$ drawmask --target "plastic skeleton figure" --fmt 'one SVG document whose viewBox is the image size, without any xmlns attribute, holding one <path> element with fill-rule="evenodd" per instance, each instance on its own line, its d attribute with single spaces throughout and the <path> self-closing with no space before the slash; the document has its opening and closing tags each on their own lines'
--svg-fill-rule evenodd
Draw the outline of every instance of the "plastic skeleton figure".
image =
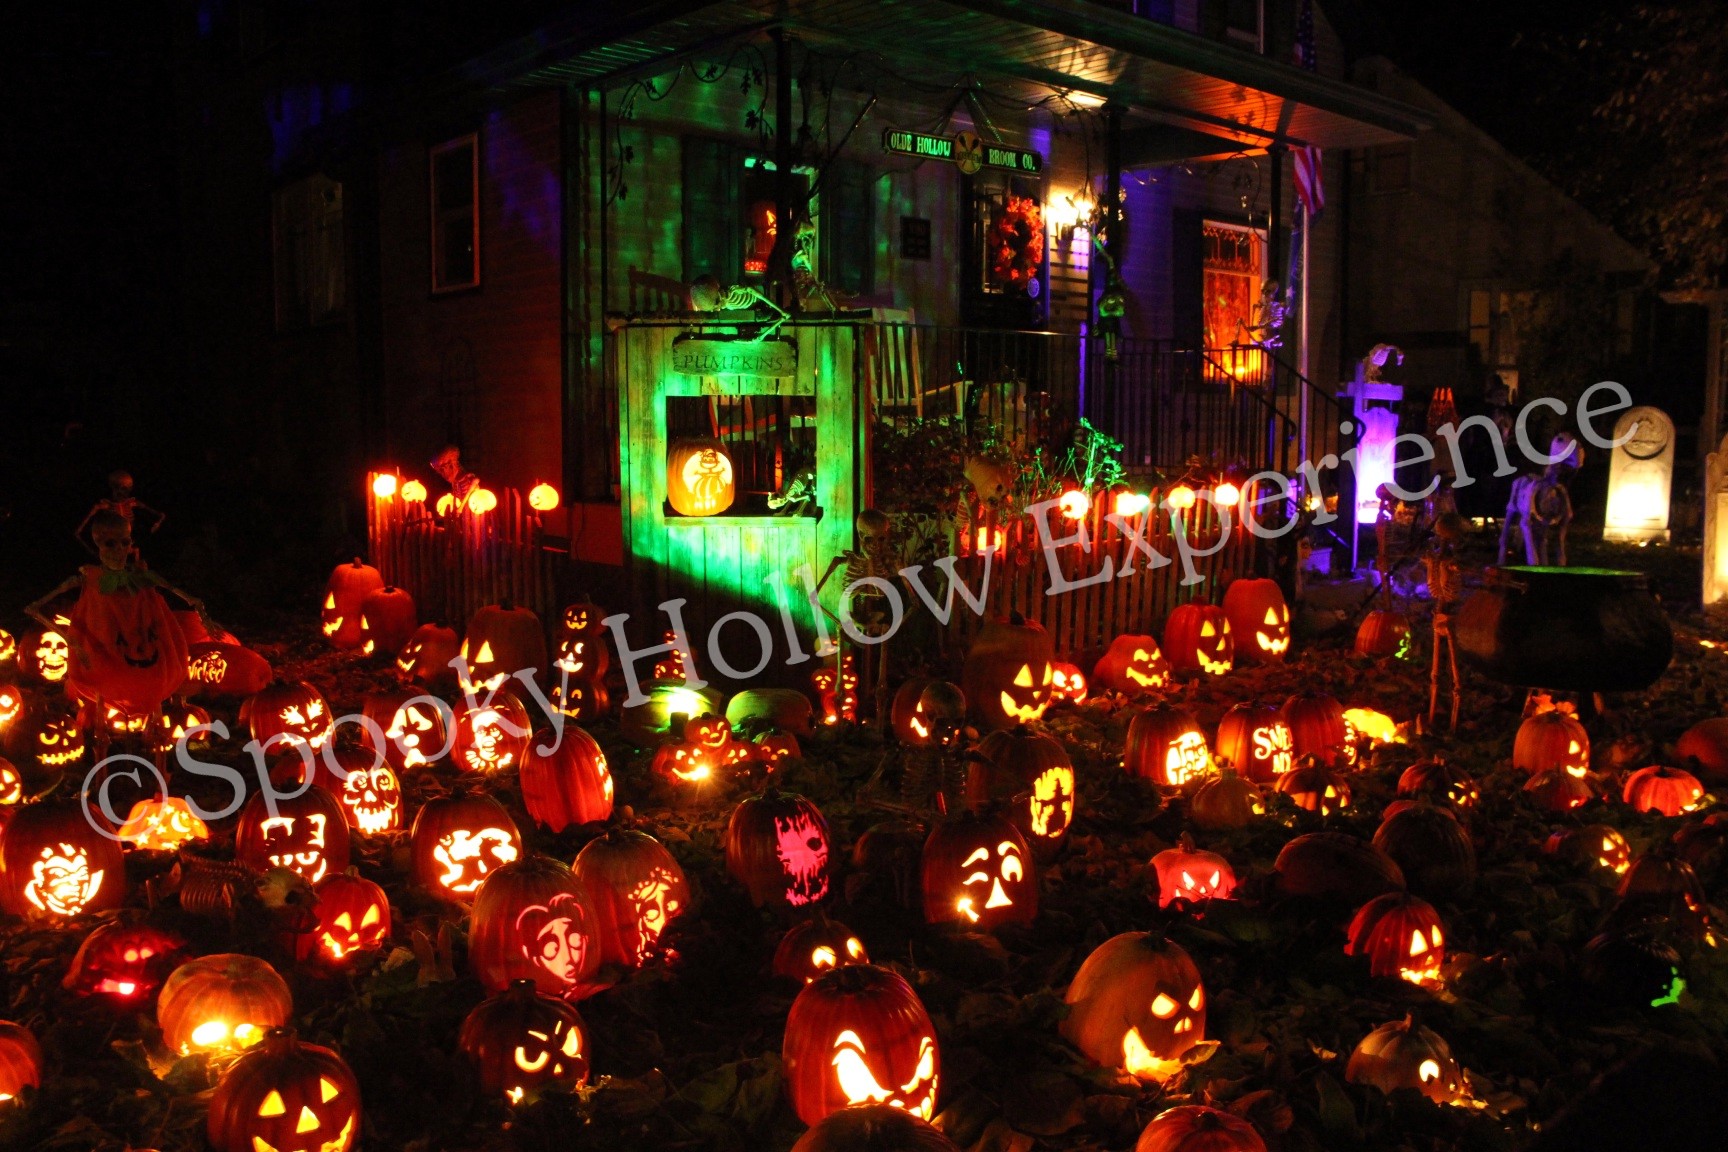
<svg viewBox="0 0 1728 1152">
<path fill-rule="evenodd" d="M 1505 564 L 1514 529 L 1523 537 L 1526 564 L 1550 564 L 1551 543 L 1557 544 L 1557 564 L 1562 567 L 1567 566 L 1566 537 L 1573 514 L 1568 485 L 1583 463 L 1583 449 L 1569 433 L 1561 432 L 1551 441 L 1549 457 L 1562 457 L 1545 467 L 1542 473 L 1519 476 L 1513 482 L 1499 544 L 1497 564 Z"/>
<path fill-rule="evenodd" d="M 100 513 L 111 512 L 124 519 L 129 528 L 135 531 L 141 518 L 146 522 L 146 530 L 152 534 L 159 529 L 166 518 L 165 514 L 146 505 L 134 495 L 134 481 L 132 476 L 124 470 L 115 470 L 106 478 L 111 492 L 109 498 L 97 501 L 74 531 L 74 537 L 94 555 L 98 551 L 93 541 L 86 537 L 86 530 Z"/>
<path fill-rule="evenodd" d="M 458 447 L 447 444 L 430 463 L 432 470 L 449 484 L 456 506 L 462 507 L 479 482 L 477 476 L 463 468 Z"/>
<path fill-rule="evenodd" d="M 1279 298 L 1279 281 L 1269 279 L 1263 285 L 1260 297 L 1254 308 L 1253 323 L 1245 323 L 1239 319 L 1238 324 L 1246 338 L 1246 343 L 1265 349 L 1274 350 L 1280 347 L 1282 342 L 1281 330 L 1290 310 L 1290 293 L 1286 290 L 1283 300 Z"/>
<path fill-rule="evenodd" d="M 1457 542 L 1464 536 L 1465 522 L 1455 514 L 1441 516 L 1434 526 L 1434 539 L 1425 562 L 1430 597 L 1434 603 L 1429 723 L 1433 727 L 1437 717 L 1441 671 L 1441 650 L 1443 642 L 1446 648 L 1451 680 L 1451 710 L 1449 731 L 1455 733 L 1461 704 L 1461 690 L 1455 644 L 1451 626 L 1451 614 L 1462 595 L 1462 578 L 1455 552 Z"/>
<path fill-rule="evenodd" d="M 692 310 L 702 312 L 753 310 L 759 304 L 766 307 L 775 314 L 775 320 L 753 338 L 757 342 L 770 338 L 789 318 L 789 314 L 755 288 L 748 285 L 738 285 L 722 290 L 717 280 L 712 275 L 703 275 L 690 285 L 690 299 Z"/>
<path fill-rule="evenodd" d="M 846 601 L 843 609 L 859 631 L 870 637 L 885 636 L 892 619 L 887 597 L 878 584 L 858 584 L 864 580 L 898 581 L 899 573 L 891 547 L 892 521 L 886 514 L 874 509 L 864 509 L 854 521 L 860 546 L 833 559 L 817 586 L 818 593 L 837 570 L 844 564 L 843 593 Z M 864 667 L 860 682 L 874 685 L 875 716 L 879 719 L 887 715 L 887 640 L 876 644 L 864 645 Z"/>
</svg>

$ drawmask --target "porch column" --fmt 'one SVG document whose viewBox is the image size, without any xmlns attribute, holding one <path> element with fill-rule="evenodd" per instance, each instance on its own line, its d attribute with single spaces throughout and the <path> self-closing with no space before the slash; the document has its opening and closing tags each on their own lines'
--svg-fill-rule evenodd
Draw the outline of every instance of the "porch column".
<svg viewBox="0 0 1728 1152">
<path fill-rule="evenodd" d="M 775 242 L 770 255 L 770 278 L 781 306 L 796 311 L 797 295 L 792 284 L 792 254 L 796 239 L 796 222 L 793 217 L 792 128 L 793 112 L 789 41 L 784 29 L 776 28 L 769 31 L 775 47 L 775 230 Z"/>
<path fill-rule="evenodd" d="M 1108 258 L 1103 267 L 1104 281 L 1097 284 L 1093 300 L 1091 335 L 1104 335 L 1111 343 L 1119 335 L 1121 323 L 1120 310 L 1122 255 L 1120 248 L 1122 216 L 1121 174 L 1122 164 L 1122 106 L 1112 103 L 1105 107 L 1106 138 L 1105 145 L 1105 183 L 1101 195 L 1100 229 L 1103 248 Z M 1117 394 L 1119 379 L 1118 363 L 1113 355 L 1107 355 L 1100 360 L 1098 396 L 1088 396 L 1089 416 L 1100 427 L 1119 437 L 1123 431 L 1115 426 L 1119 403 Z M 1093 259 L 1090 264 L 1096 268 L 1100 262 Z"/>
<path fill-rule="evenodd" d="M 1284 169 L 1285 145 L 1275 143 L 1268 151 L 1270 167 L 1270 197 L 1268 235 L 1268 278 L 1279 281 L 1281 287 L 1285 282 L 1285 271 L 1283 261 L 1285 243 L 1282 208 L 1282 190 Z"/>
</svg>

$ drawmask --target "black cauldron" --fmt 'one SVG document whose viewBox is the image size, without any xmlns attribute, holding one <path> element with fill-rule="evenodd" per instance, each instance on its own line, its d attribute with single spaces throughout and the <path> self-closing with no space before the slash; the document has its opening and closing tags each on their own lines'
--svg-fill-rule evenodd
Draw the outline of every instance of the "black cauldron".
<svg viewBox="0 0 1728 1152">
<path fill-rule="evenodd" d="M 1644 574 L 1611 569 L 1511 566 L 1488 569 L 1485 587 L 1471 595 L 1453 617 L 1454 637 L 1467 663 L 1494 680 L 1515 685 L 1573 691 L 1621 692 L 1645 689 L 1659 678 L 1673 659 L 1673 640 L 1670 622 L 1649 591 Z"/>
</svg>

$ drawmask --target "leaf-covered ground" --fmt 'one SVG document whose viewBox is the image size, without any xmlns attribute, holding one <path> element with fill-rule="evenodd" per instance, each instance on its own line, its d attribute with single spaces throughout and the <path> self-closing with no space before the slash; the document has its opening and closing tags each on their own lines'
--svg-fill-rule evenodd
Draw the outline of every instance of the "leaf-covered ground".
<svg viewBox="0 0 1728 1152">
<path fill-rule="evenodd" d="M 1187 829 L 1183 804 L 1119 768 L 1128 709 L 1105 700 L 1050 712 L 1043 726 L 1066 744 L 1078 768 L 1081 806 L 1068 847 L 1043 871 L 1037 923 L 993 938 L 932 931 L 898 911 L 879 886 L 844 882 L 851 843 L 890 813 L 857 798 L 890 747 L 873 728 L 826 733 L 810 740 L 782 783 L 818 801 L 833 827 L 841 873 L 829 911 L 914 984 L 937 1025 L 941 1055 L 940 1123 L 960 1146 L 982 1150 L 1129 1149 L 1147 1120 L 1172 1103 L 1209 1101 L 1249 1117 L 1275 1152 L 1377 1148 L 1523 1148 L 1615 1064 L 1644 1054 L 1728 1056 L 1728 969 L 1710 948 L 1689 956 L 1687 992 L 1676 1005 L 1634 1011 L 1599 1006 L 1579 983 L 1577 957 L 1613 902 L 1612 884 L 1542 854 L 1540 844 L 1563 820 L 1535 810 L 1508 761 L 1524 693 L 1471 678 L 1460 732 L 1381 748 L 1352 780 L 1352 807 L 1326 821 L 1277 801 L 1266 818 L 1237 833 L 1196 835 L 1199 845 L 1226 854 L 1243 880 L 1240 900 L 1188 914 L 1159 911 L 1147 861 Z M 547 1099 L 514 1115 L 480 1093 L 454 1042 L 463 1017 L 484 995 L 465 965 L 460 924 L 406 883 L 406 832 L 355 840 L 356 863 L 389 891 L 396 916 L 394 951 L 365 971 L 328 980 L 291 969 L 261 914 L 242 915 L 236 925 L 186 916 L 170 898 L 150 918 L 187 936 L 195 952 L 246 951 L 269 957 L 290 977 L 301 1035 L 339 1049 L 358 1075 L 365 1104 L 363 1147 L 433 1149 L 787 1149 L 802 1129 L 783 1097 L 779 1067 L 782 1027 L 795 990 L 768 975 L 769 957 L 787 922 L 755 909 L 725 871 L 719 844 L 730 803 L 675 806 L 648 773 L 648 755 L 624 746 L 608 721 L 594 726 L 617 775 L 619 801 L 675 853 L 694 887 L 694 907 L 667 932 L 665 959 L 582 1002 L 596 1077 L 580 1096 Z M 1476 886 L 1439 903 L 1452 951 L 1443 992 L 1369 977 L 1363 962 L 1345 956 L 1338 914 L 1273 898 L 1269 871 L 1281 846 L 1299 832 L 1334 827 L 1370 839 L 1401 769 L 1433 750 L 1477 776 L 1483 801 L 1468 821 L 1480 862 Z M 201 1149 L 210 1072 L 199 1060 L 164 1061 L 150 1004 L 129 1013 L 64 991 L 60 982 L 84 932 L 10 924 L 3 927 L 4 1015 L 35 1030 L 48 1054 L 43 1090 L 0 1134 L 17 1148 Z M 1063 990 L 1088 951 L 1117 932 L 1165 930 L 1198 961 L 1209 996 L 1213 1055 L 1159 1089 L 1089 1067 L 1058 1036 Z M 1318 687 L 1407 721 L 1427 702 L 1427 628 L 1408 662 L 1356 658 L 1345 635 L 1299 641 L 1289 663 L 1183 687 L 1208 732 L 1230 704 Z M 1724 713 L 1728 620 L 1676 613 L 1676 662 L 1657 687 L 1589 723 L 1598 761 L 1640 743 L 1630 767 L 1651 762 L 1694 720 Z M 1478 1107 L 1443 1107 L 1346 1083 L 1343 1061 L 1368 1030 L 1412 1012 L 1452 1044 Z M 240 629 L 286 675 L 318 683 L 341 714 L 389 679 L 380 667 L 322 649 L 305 614 Z M 511 776 L 477 779 L 442 765 L 403 781 L 410 807 L 448 791 L 491 790 L 516 812 L 530 849 L 569 861 L 599 827 L 546 835 L 524 818 Z M 1681 822 L 1598 802 L 1577 818 L 1620 827 L 1637 851 L 1667 841 Z M 1697 556 L 1652 549 L 1614 558 L 1655 572 L 1658 588 L 1682 603 Z M 453 981 L 410 945 L 413 932 L 435 942 L 441 922 L 453 923 Z M 1654 1140 L 1669 1116 L 1653 1105 L 1641 1122 Z M 134 859 L 132 904 L 142 904 L 144 875 Z M 231 820 L 216 828 L 216 847 L 231 839 Z M 242 762 L 234 744 L 210 758 Z M 1724 872 L 1703 877 L 1716 897 Z"/>
</svg>

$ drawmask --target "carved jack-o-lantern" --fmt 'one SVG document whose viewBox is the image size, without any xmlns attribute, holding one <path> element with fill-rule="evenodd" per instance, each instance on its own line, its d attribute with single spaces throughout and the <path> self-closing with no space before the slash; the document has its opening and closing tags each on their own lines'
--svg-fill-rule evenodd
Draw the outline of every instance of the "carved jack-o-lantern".
<svg viewBox="0 0 1728 1152">
<path fill-rule="evenodd" d="M 1288 795 L 1297 806 L 1323 816 L 1328 816 L 1340 811 L 1349 805 L 1351 794 L 1349 786 L 1344 776 L 1334 769 L 1310 757 L 1305 763 L 1278 778 L 1276 789 Z"/>
<path fill-rule="evenodd" d="M 1346 954 L 1368 957 L 1371 976 L 1387 978 L 1399 978 L 1423 986 L 1438 985 L 1445 954 L 1443 925 L 1436 910 L 1424 899 L 1403 893 L 1386 893 L 1364 904 L 1356 913 L 1347 929 Z"/>
<path fill-rule="evenodd" d="M 771 789 L 741 801 L 730 816 L 724 839 L 727 869 L 748 890 L 755 905 L 802 907 L 821 902 L 829 893 L 831 844 L 827 822 L 817 805 L 798 794 Z"/>
<path fill-rule="evenodd" d="M 776 976 L 807 984 L 819 976 L 838 967 L 870 963 L 868 953 L 862 941 L 841 923 L 823 918 L 804 921 L 788 931 L 777 947 L 772 964 L 772 970 Z"/>
<path fill-rule="evenodd" d="M 825 725 L 856 722 L 858 703 L 858 677 L 855 658 L 852 653 L 841 653 L 813 671 L 811 679 L 818 701 L 818 709 Z"/>
<path fill-rule="evenodd" d="M 994 730 L 1034 721 L 1041 717 L 1050 703 L 1054 677 L 1051 639 L 1042 626 L 1025 620 L 1016 613 L 1006 621 L 988 621 L 980 630 L 964 660 L 961 683 L 973 717 L 981 728 Z"/>
<path fill-rule="evenodd" d="M 93 930 L 80 946 L 62 983 L 64 987 L 83 995 L 110 996 L 121 1002 L 137 1001 L 154 993 L 186 945 L 180 937 L 143 922 L 113 920 Z"/>
<path fill-rule="evenodd" d="M 604 619 L 606 615 L 605 610 L 595 603 L 585 600 L 581 600 L 567 605 L 559 615 L 558 634 L 562 637 L 577 635 L 599 635 L 605 631 Z"/>
<path fill-rule="evenodd" d="M 255 793 L 242 808 L 235 834 L 235 859 L 259 872 L 274 867 L 287 868 L 315 886 L 327 875 L 345 870 L 349 862 L 349 834 L 346 814 L 338 799 L 320 784 L 310 783 L 299 794 L 276 799 L 273 812 L 264 792 Z"/>
<path fill-rule="evenodd" d="M 1084 672 L 1074 663 L 1058 663 L 1053 665 L 1052 698 L 1053 702 L 1074 704 L 1084 703 L 1088 696 L 1088 683 Z"/>
<path fill-rule="evenodd" d="M 540 994 L 532 980 L 519 980 L 473 1009 L 464 1021 L 457 1043 L 474 1064 L 484 1090 L 503 1094 L 513 1105 L 531 1101 L 546 1091 L 570 1092 L 587 1081 L 589 1067 L 585 1026 L 576 1009 L 564 1001 Z"/>
<path fill-rule="evenodd" d="M 1205 1038 L 1207 1000 L 1198 969 L 1180 946 L 1145 932 L 1127 932 L 1105 941 L 1085 959 L 1064 997 L 1071 1012 L 1060 1025 L 1063 1036 L 1094 1063 L 1107 1068 L 1120 1068 L 1143 1080 L 1163 1081 L 1181 1069 L 1181 1056 Z"/>
<path fill-rule="evenodd" d="M 609 666 L 610 654 L 603 637 L 593 633 L 564 634 L 557 642 L 553 652 L 553 667 L 560 676 L 568 676 L 571 680 L 592 681 L 604 676 Z"/>
<path fill-rule="evenodd" d="M 1523 721 L 1515 738 L 1513 754 L 1513 765 L 1533 775 L 1550 770 L 1562 770 L 1575 777 L 1582 778 L 1588 773 L 1590 761 L 1590 740 L 1583 726 L 1567 708 L 1553 708 L 1533 715 Z"/>
<path fill-rule="evenodd" d="M 354 869 L 329 876 L 317 886 L 317 923 L 311 931 L 299 935 L 295 940 L 296 958 L 334 967 L 348 964 L 359 954 L 378 952 L 385 944 L 391 932 L 391 911 L 387 896 L 382 887 L 359 876 Z"/>
<path fill-rule="evenodd" d="M 4 743 L 8 730 L 25 712 L 26 702 L 22 690 L 12 683 L 0 682 L 0 743 Z"/>
<path fill-rule="evenodd" d="M 365 744 L 382 755 L 386 763 L 398 773 L 406 773 L 435 763 L 453 750 L 454 737 L 449 734 L 456 717 L 449 705 L 439 698 L 402 689 L 371 693 L 363 703 L 363 716 L 372 723 L 363 728 Z"/>
<path fill-rule="evenodd" d="M 526 708 L 518 698 L 508 692 L 500 691 L 493 694 L 488 701 L 461 710 L 457 715 L 453 758 L 462 767 L 474 772 L 489 773 L 499 772 L 519 764 L 532 738 L 531 725 Z"/>
<path fill-rule="evenodd" d="M 934 1028 L 915 992 L 900 976 L 884 968 L 861 964 L 838 967 L 807 984 L 791 1006 L 784 1032 L 782 1058 L 788 1095 L 801 1121 L 812 1125 L 842 1108 L 870 1103 L 889 1105 L 928 1120 L 934 1115 L 939 1075 L 939 1059 Z"/>
<path fill-rule="evenodd" d="M 415 633 L 417 625 L 417 610 L 411 595 L 403 589 L 387 586 L 367 594 L 360 603 L 360 650 L 364 656 L 382 655 L 394 657 Z"/>
<path fill-rule="evenodd" d="M 1149 635 L 1125 634 L 1116 637 L 1093 668 L 1093 683 L 1116 692 L 1132 695 L 1168 686 L 1172 671 L 1155 638 Z"/>
<path fill-rule="evenodd" d="M 8 806 L 21 803 L 25 794 L 23 777 L 15 765 L 4 757 L 0 757 L 0 806 Z"/>
<path fill-rule="evenodd" d="M 72 713 L 50 713 L 44 715 L 36 722 L 34 735 L 28 745 L 40 766 L 56 774 L 82 759 L 86 750 L 86 740 L 76 715 Z"/>
<path fill-rule="evenodd" d="M 1164 649 L 1173 667 L 1179 670 L 1198 670 L 1208 675 L 1222 675 L 1230 671 L 1234 664 L 1236 643 L 1229 619 L 1221 608 L 1211 605 L 1191 602 L 1179 606 L 1170 613 L 1165 629 Z"/>
<path fill-rule="evenodd" d="M 0 1112 L 20 1106 L 20 1097 L 28 1090 L 39 1088 L 41 1081 L 42 1052 L 32 1033 L 21 1025 L 8 1021 L 0 1021 Z"/>
<path fill-rule="evenodd" d="M 686 911 L 690 904 L 689 887 L 681 867 L 663 845 L 645 832 L 631 829 L 614 829 L 587 844 L 576 857 L 573 870 L 586 889 L 593 906 L 601 955 L 605 962 L 638 968 L 650 957 L 669 922 Z"/>
<path fill-rule="evenodd" d="M 1134 716 L 1128 727 L 1124 755 L 1124 767 L 1132 774 L 1170 787 L 1182 787 L 1196 783 L 1214 771 L 1213 761 L 1204 736 L 1192 714 L 1185 709 L 1171 704 L 1159 704 Z"/>
<path fill-rule="evenodd" d="M 1631 866 L 1632 856 L 1629 844 L 1618 830 L 1608 825 L 1594 824 L 1557 831 L 1545 842 L 1544 851 L 1572 864 L 1602 873 L 1605 879 L 1613 880 L 1626 873 Z"/>
<path fill-rule="evenodd" d="M 1535 773 L 1525 783 L 1523 790 L 1542 809 L 1552 812 L 1567 812 L 1580 807 L 1595 798 L 1595 792 L 1587 777 L 1574 774 L 1562 767 Z"/>
<path fill-rule="evenodd" d="M 248 699 L 241 710 L 241 718 L 248 726 L 251 736 L 269 753 L 306 748 L 319 751 L 328 740 L 333 728 L 333 718 L 326 699 L 315 687 L 305 682 L 290 683 L 278 681 Z"/>
<path fill-rule="evenodd" d="M 416 882 L 427 892 L 445 901 L 462 902 L 470 900 L 491 873 L 522 856 L 522 841 L 515 822 L 497 801 L 487 796 L 445 797 L 424 803 L 415 819 L 411 835 L 411 869 Z"/>
<path fill-rule="evenodd" d="M 1436 1103 L 1451 1103 L 1466 1095 L 1463 1075 L 1446 1042 L 1434 1032 L 1408 1018 L 1382 1025 L 1362 1040 L 1351 1054 L 1346 1069 L 1346 1079 L 1352 1083 L 1373 1085 L 1388 1094 L 1400 1088 L 1415 1089 Z"/>
<path fill-rule="evenodd" d="M 529 856 L 505 865 L 488 875 L 475 896 L 471 924 L 469 953 L 476 975 L 488 990 L 499 991 L 518 979 L 531 979 L 543 993 L 570 998 L 593 990 L 586 985 L 602 960 L 594 910 L 584 885 L 569 866 L 544 856 Z"/>
<path fill-rule="evenodd" d="M 245 954 L 227 953 L 204 956 L 177 967 L 164 983 L 157 1002 L 157 1016 L 166 1046 L 176 1054 L 233 1052 L 256 1044 L 268 1029 L 285 1024 L 293 1012 L 290 989 L 273 967 L 263 960 Z"/>
<path fill-rule="evenodd" d="M 567 719 L 588 722 L 607 715 L 610 710 L 610 693 L 603 681 L 581 681 L 559 678 L 553 682 L 548 693 L 548 702 L 554 710 Z"/>
<path fill-rule="evenodd" d="M 1196 849 L 1190 836 L 1184 832 L 1176 847 L 1162 851 L 1153 857 L 1151 864 L 1158 883 L 1157 899 L 1160 907 L 1169 907 L 1175 904 L 1193 904 L 1208 900 L 1232 898 L 1237 884 L 1237 878 L 1228 860 L 1218 854 Z"/>
<path fill-rule="evenodd" d="M 1239 578 L 1231 583 L 1224 594 L 1223 609 L 1237 638 L 1238 654 L 1249 663 L 1263 664 L 1283 661 L 1290 645 L 1290 611 L 1276 580 L 1261 578 Z"/>
<path fill-rule="evenodd" d="M 213 1152 L 350 1152 L 360 1128 L 361 1106 L 357 1082 L 345 1062 L 329 1048 L 298 1042 L 292 1029 L 275 1028 L 251 1051 L 237 1061 L 220 1082 L 210 1104 L 207 1131 Z"/>
<path fill-rule="evenodd" d="M 337 752 L 337 761 L 348 773 L 338 797 L 350 827 L 361 835 L 373 835 L 399 828 L 402 821 L 402 797 L 399 778 L 387 763 L 381 762 L 372 753 L 362 750 Z"/>
<path fill-rule="evenodd" d="M 362 642 L 362 603 L 368 595 L 384 587 L 384 582 L 378 570 L 356 558 L 351 563 L 339 565 L 331 572 L 321 613 L 321 629 L 327 640 L 338 649 L 358 648 Z"/>
<path fill-rule="evenodd" d="M 56 629 L 45 629 L 26 634 L 21 650 L 20 669 L 45 683 L 56 684 L 64 681 L 71 667 L 71 650 L 63 631 Z"/>
<path fill-rule="evenodd" d="M 986 932 L 1007 924 L 1029 924 L 1035 919 L 1038 905 L 1038 881 L 1029 848 L 1017 828 L 1003 816 L 979 813 L 964 813 L 937 824 L 926 840 L 921 858 L 921 882 L 926 922 L 952 925 Z"/>
<path fill-rule="evenodd" d="M 410 636 L 397 655 L 395 662 L 396 675 L 401 682 L 428 685 L 454 682 L 454 672 L 448 665 L 460 650 L 461 638 L 454 630 L 436 623 L 427 623 L 419 626 Z"/>
<path fill-rule="evenodd" d="M 1439 757 L 1419 761 L 1403 771 L 1397 783 L 1397 791 L 1400 796 L 1426 799 L 1434 803 L 1444 803 L 1459 809 L 1471 809 L 1477 804 L 1480 794 L 1474 779 L 1462 770 L 1452 766 Z"/>
<path fill-rule="evenodd" d="M 158 797 L 138 800 L 133 806 L 116 835 L 137 850 L 174 852 L 190 842 L 209 839 L 208 825 L 192 811 L 186 799 L 179 797 Z"/>
<path fill-rule="evenodd" d="M 13 664 L 18 653 L 16 638 L 7 630 L 0 628 L 0 669 Z"/>
<path fill-rule="evenodd" d="M 467 676 L 458 671 L 458 685 L 463 692 L 495 691 L 508 679 L 520 672 L 544 673 L 549 665 L 545 637 L 539 617 L 529 609 L 508 602 L 482 607 L 471 617 L 458 654 L 467 665 Z"/>
<path fill-rule="evenodd" d="M 605 756 L 598 743 L 585 730 L 568 724 L 555 750 L 546 743 L 534 743 L 522 765 L 519 780 L 524 807 L 535 823 L 556 834 L 570 826 L 606 820 L 613 812 L 614 782 Z"/>
<path fill-rule="evenodd" d="M 1271 783 L 1294 767 L 1293 735 L 1278 711 L 1267 705 L 1245 702 L 1233 706 L 1220 720 L 1213 753 L 1220 762 L 1228 761 L 1244 778 L 1260 783 Z"/>
<path fill-rule="evenodd" d="M 58 920 L 119 906 L 125 893 L 125 868 L 119 844 L 89 824 L 80 803 L 40 803 L 24 806 L 11 817 L 0 840 L 0 905 L 9 913 L 39 920 Z"/>
<path fill-rule="evenodd" d="M 735 498 L 734 462 L 722 441 L 709 438 L 675 440 L 667 449 L 667 498 L 673 510 L 680 516 L 702 517 L 720 514 L 730 508 Z"/>
<path fill-rule="evenodd" d="M 1623 800 L 1637 812 L 1655 811 L 1665 816 L 1675 817 L 1695 810 L 1701 803 L 1705 790 L 1699 780 L 1690 773 L 1680 769 L 1663 766 L 1649 766 L 1632 773 L 1626 780 L 1623 790 Z"/>
<path fill-rule="evenodd" d="M 1266 810 L 1257 784 L 1239 775 L 1234 768 L 1221 767 L 1218 774 L 1205 780 L 1194 792 L 1189 802 L 1188 813 L 1194 824 L 1204 829 L 1215 830 L 1242 828 Z"/>
</svg>

